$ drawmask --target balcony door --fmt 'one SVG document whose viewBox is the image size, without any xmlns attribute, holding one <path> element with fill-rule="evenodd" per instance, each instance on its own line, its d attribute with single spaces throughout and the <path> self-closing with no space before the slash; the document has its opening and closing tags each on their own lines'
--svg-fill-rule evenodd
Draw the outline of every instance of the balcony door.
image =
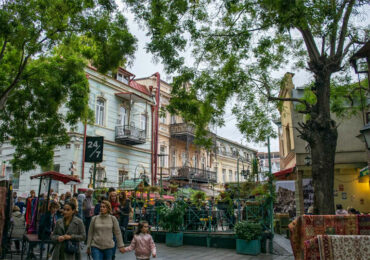
<svg viewBox="0 0 370 260">
<path fill-rule="evenodd" d="M 121 126 L 127 125 L 128 123 L 128 111 L 126 107 L 124 106 L 120 106 L 120 112 L 119 110 L 120 116 L 119 122 Z"/>
</svg>

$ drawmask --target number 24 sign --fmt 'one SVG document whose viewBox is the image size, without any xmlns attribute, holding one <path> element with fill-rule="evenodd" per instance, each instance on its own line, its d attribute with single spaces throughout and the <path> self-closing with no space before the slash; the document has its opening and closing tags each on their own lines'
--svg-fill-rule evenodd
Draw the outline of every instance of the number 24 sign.
<svg viewBox="0 0 370 260">
<path fill-rule="evenodd" d="M 102 162 L 103 158 L 103 151 L 104 137 L 86 137 L 85 152 L 85 162 Z"/>
</svg>

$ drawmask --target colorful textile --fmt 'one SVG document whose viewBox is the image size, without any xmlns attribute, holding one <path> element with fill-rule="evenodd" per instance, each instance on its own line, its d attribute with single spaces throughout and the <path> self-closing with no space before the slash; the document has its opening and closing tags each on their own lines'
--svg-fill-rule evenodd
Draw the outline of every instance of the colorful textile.
<svg viewBox="0 0 370 260">
<path fill-rule="evenodd" d="M 358 215 L 358 223 L 359 235 L 370 235 L 370 215 Z"/>
<path fill-rule="evenodd" d="M 370 260 L 370 254 L 369 256 L 370 248 L 370 236 L 354 235 L 318 235 L 316 239 L 319 247 L 320 257 L 315 259 L 328 260 Z M 316 250 L 307 252 L 308 254 L 312 253 L 316 253 Z M 314 248 L 317 245 L 313 245 Z M 306 259 L 312 259 L 311 257 Z"/>
<path fill-rule="evenodd" d="M 320 260 L 320 255 L 318 239 L 316 236 L 315 238 L 304 241 L 304 255 L 306 260 Z"/>
<path fill-rule="evenodd" d="M 292 222 L 289 224 L 289 228 L 291 235 L 291 243 L 293 252 L 296 259 L 303 259 L 304 251 L 304 242 L 313 238 L 318 235 L 330 234 L 345 235 L 355 235 L 359 234 L 358 219 L 356 215 L 304 215 L 298 217 Z"/>
</svg>

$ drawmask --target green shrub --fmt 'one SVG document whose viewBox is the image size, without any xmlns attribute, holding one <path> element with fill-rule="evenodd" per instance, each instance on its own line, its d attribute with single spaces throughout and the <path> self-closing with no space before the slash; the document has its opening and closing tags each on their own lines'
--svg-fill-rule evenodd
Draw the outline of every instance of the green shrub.
<svg viewBox="0 0 370 260">
<path fill-rule="evenodd" d="M 261 236 L 263 231 L 262 226 L 260 223 L 253 222 L 247 221 L 241 221 L 237 223 L 234 228 L 236 235 L 238 239 L 242 239 L 248 241 L 259 239 L 260 239 Z"/>
<path fill-rule="evenodd" d="M 174 207 L 161 206 L 158 211 L 159 213 L 159 225 L 165 230 L 166 230 L 171 233 L 179 232 L 180 231 L 183 224 L 185 211 L 186 204 L 183 202 L 177 201 L 179 202 L 174 203 Z"/>
</svg>

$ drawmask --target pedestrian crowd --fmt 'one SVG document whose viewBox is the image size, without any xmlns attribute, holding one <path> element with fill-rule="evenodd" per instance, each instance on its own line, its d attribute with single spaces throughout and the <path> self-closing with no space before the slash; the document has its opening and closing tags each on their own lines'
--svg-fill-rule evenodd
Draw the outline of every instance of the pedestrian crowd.
<svg viewBox="0 0 370 260">
<path fill-rule="evenodd" d="M 32 190 L 29 197 L 23 202 L 21 198 L 18 198 L 16 192 L 13 193 L 13 207 L 11 232 L 11 236 L 15 243 L 16 250 L 20 252 L 20 242 L 24 234 L 37 234 L 39 239 L 43 241 L 52 241 L 53 245 L 51 249 L 48 253 L 54 260 L 68 260 L 81 259 L 81 254 L 82 242 L 86 247 L 86 253 L 94 260 L 105 260 L 115 259 L 116 248 L 122 253 L 134 250 L 137 259 L 143 260 L 151 257 L 156 257 L 156 248 L 153 240 L 150 234 L 150 229 L 147 221 L 140 222 L 129 247 L 124 247 L 124 238 L 132 211 L 131 202 L 126 196 L 125 192 L 117 193 L 114 188 L 110 188 L 106 194 L 95 199 L 93 189 L 89 189 L 84 193 L 75 193 L 67 192 L 59 196 L 52 191 L 49 199 L 43 194 L 37 198 L 35 191 Z M 35 257 L 32 249 L 31 258 Z"/>
</svg>

